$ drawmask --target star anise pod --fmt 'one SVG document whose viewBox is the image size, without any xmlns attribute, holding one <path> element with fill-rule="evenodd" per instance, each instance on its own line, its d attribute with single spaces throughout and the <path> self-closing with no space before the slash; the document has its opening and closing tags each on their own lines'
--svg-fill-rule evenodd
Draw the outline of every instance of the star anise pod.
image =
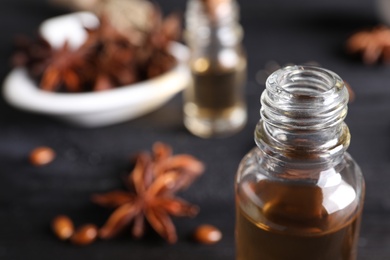
<svg viewBox="0 0 390 260">
<path fill-rule="evenodd" d="M 41 36 L 34 40 L 22 35 L 20 35 L 15 37 L 14 41 L 15 45 L 15 50 L 11 58 L 11 62 L 12 66 L 17 67 L 26 67 L 31 76 L 35 79 L 41 76 L 43 72 L 47 66 L 47 59 L 52 53 L 52 48 L 50 44 L 45 40 Z"/>
<path fill-rule="evenodd" d="M 100 26 L 94 29 L 88 31 L 88 39 L 81 48 L 93 49 L 94 55 L 91 60 L 90 66 L 93 67 L 96 75 L 93 80 L 93 90 L 104 90 L 133 83 L 139 80 L 137 71 L 136 70 L 136 61 L 135 57 L 136 49 L 127 38 L 118 32 L 112 25 L 106 16 L 102 16 L 100 19 Z"/>
<path fill-rule="evenodd" d="M 390 29 L 385 26 L 379 26 L 369 31 L 361 31 L 354 34 L 347 40 L 346 47 L 348 52 L 354 54 L 358 53 L 362 55 L 363 62 L 367 64 L 373 64 L 381 60 L 384 62 L 390 62 Z"/>
<path fill-rule="evenodd" d="M 69 92 L 79 92 L 83 90 L 83 84 L 86 84 L 84 77 L 87 74 L 83 73 L 88 67 L 87 58 L 89 49 L 83 48 L 72 50 L 66 41 L 62 48 L 57 50 L 53 50 L 51 55 L 47 60 L 47 66 L 44 71 L 40 82 L 40 86 L 43 90 L 50 91 L 56 91 L 62 86 Z"/>
<path fill-rule="evenodd" d="M 47 91 L 63 91 L 72 92 L 105 90 L 130 84 L 157 76 L 169 70 L 175 65 L 176 61 L 169 51 L 169 44 L 179 38 L 181 30 L 180 17 L 175 14 L 164 19 L 160 10 L 153 4 L 148 1 L 140 0 L 133 1 L 121 0 L 98 0 L 97 5 L 94 9 L 100 21 L 99 27 L 92 29 L 86 29 L 88 36 L 86 42 L 76 49 L 71 49 L 66 42 L 60 49 L 53 49 L 46 41 L 41 38 L 35 41 L 29 41 L 25 39 L 19 40 L 18 50 L 13 57 L 13 66 L 25 66 L 33 78 L 38 81 L 40 88 Z"/>
<path fill-rule="evenodd" d="M 19 37 L 14 41 L 17 49 L 12 57 L 13 66 L 18 67 L 26 67 L 30 75 L 35 79 L 39 81 L 39 85 L 43 90 L 54 91 L 65 90 L 69 92 L 76 92 L 81 91 L 86 79 L 85 78 L 86 73 L 84 73 L 87 68 L 87 62 L 86 62 L 89 51 L 87 48 L 83 48 L 72 50 L 66 41 L 61 49 L 54 49 L 47 41 L 40 37 L 36 39 L 32 40 L 25 37 Z"/>
<path fill-rule="evenodd" d="M 180 37 L 181 27 L 180 16 L 177 14 L 172 14 L 163 19 L 160 10 L 156 8 L 151 19 L 153 26 L 151 30 L 145 35 L 143 45 L 137 48 L 136 57 L 139 67 L 139 75 L 144 79 L 155 77 L 169 70 L 176 64 L 176 59 L 169 53 L 169 46 L 172 41 L 177 41 Z"/>
<path fill-rule="evenodd" d="M 203 172 L 204 168 L 203 164 L 192 156 L 184 154 L 180 155 L 172 155 L 172 150 L 168 145 L 161 143 L 155 143 L 153 147 L 153 155 L 144 152 L 138 155 L 135 167 L 131 173 L 125 181 L 128 191 L 114 191 L 99 195 L 94 195 L 92 199 L 96 203 L 103 206 L 116 208 L 107 221 L 100 230 L 99 234 L 101 238 L 108 239 L 113 237 L 132 224 L 132 235 L 137 238 L 143 236 L 145 227 L 145 219 L 158 234 L 170 243 L 175 243 L 177 239 L 176 229 L 172 221 L 171 216 L 185 216 L 194 217 L 198 212 L 198 207 L 189 203 L 182 199 L 175 196 L 175 193 L 186 188 Z"/>
<path fill-rule="evenodd" d="M 181 17 L 177 14 L 172 14 L 164 18 L 161 11 L 158 6 L 148 1 L 138 0 L 133 1 L 121 0 L 98 0 L 94 10 L 102 20 L 102 26 L 110 29 L 108 33 L 115 33 L 117 37 L 110 37 L 105 39 L 116 39 L 123 43 L 119 45 L 112 44 L 114 50 L 121 54 L 117 57 L 127 57 L 125 50 L 128 54 L 132 54 L 131 63 L 127 62 L 127 66 L 120 66 L 122 63 L 117 61 L 100 63 L 101 64 L 109 64 L 109 68 L 114 71 L 115 83 L 120 84 L 129 84 L 135 81 L 145 80 L 159 75 L 165 72 L 174 66 L 176 62 L 169 50 L 169 44 L 173 41 L 177 41 L 181 35 Z M 110 45 L 113 41 L 112 40 L 103 45 L 108 50 Z M 118 64 L 117 68 L 113 68 L 112 64 Z M 123 44 L 125 39 L 127 39 L 127 44 Z M 127 46 L 131 48 L 124 49 L 123 46 Z M 116 58 L 110 55 L 106 58 Z M 127 73 L 130 71 L 134 73 Z"/>
</svg>

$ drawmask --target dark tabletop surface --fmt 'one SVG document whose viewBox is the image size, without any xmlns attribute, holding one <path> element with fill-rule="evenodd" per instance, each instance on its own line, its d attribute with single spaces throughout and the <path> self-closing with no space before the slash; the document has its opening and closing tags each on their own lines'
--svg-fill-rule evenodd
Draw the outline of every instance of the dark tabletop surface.
<svg viewBox="0 0 390 260">
<path fill-rule="evenodd" d="M 254 146 L 253 131 L 259 117 L 259 96 L 265 85 L 256 81 L 256 75 L 270 60 L 282 64 L 315 61 L 337 73 L 352 86 L 356 95 L 355 101 L 350 104 L 347 120 L 352 136 L 352 141 L 349 151 L 361 167 L 366 178 L 367 188 L 358 259 L 377 260 L 390 258 L 390 83 L 390 67 L 384 65 L 366 66 L 344 54 L 343 45 L 348 35 L 361 28 L 370 27 L 380 23 L 375 11 L 375 0 L 337 0 L 317 1 L 297 0 L 293 1 L 283 0 L 263 1 L 241 0 L 242 24 L 245 31 L 244 43 L 247 50 L 249 62 L 248 80 L 246 90 L 249 118 L 247 125 L 240 133 L 229 138 L 204 140 L 194 136 L 187 132 L 182 123 L 182 100 L 179 94 L 159 110 L 132 121 L 101 128 L 87 129 L 71 126 L 46 117 L 16 110 L 8 105 L 0 97 L 0 259 L 14 260 L 35 259 L 196 259 L 234 259 L 234 176 L 240 159 Z M 59 214 L 70 215 L 77 225 L 89 222 L 101 225 L 110 213 L 106 210 L 90 203 L 90 195 L 122 187 L 120 179 L 128 165 L 128 158 L 137 151 L 149 149 L 155 141 L 163 141 L 171 144 L 177 153 L 189 153 L 201 159 L 208 166 L 205 174 L 188 190 L 180 195 L 201 207 L 201 213 L 194 219 L 175 219 L 180 241 L 174 245 L 168 245 L 154 234 L 148 234 L 144 240 L 135 241 L 128 235 L 109 241 L 98 241 L 92 245 L 80 248 L 58 241 L 52 234 L 49 227 L 50 219 Z M 2 0 L 0 4 L 0 77 L 4 78 L 10 69 L 8 61 L 12 48 L 12 36 L 19 33 L 32 35 L 42 20 L 67 12 L 42 0 Z M 188 239 L 194 227 L 202 223 L 213 224 L 222 230 L 224 237 L 218 244 L 207 246 L 197 244 Z M 57 158 L 49 165 L 37 168 L 28 163 L 29 152 L 34 148 L 42 145 L 51 146 L 57 153 Z M 182 0 L 159 0 L 164 12 L 175 10 L 183 11 L 186 2 Z"/>
</svg>

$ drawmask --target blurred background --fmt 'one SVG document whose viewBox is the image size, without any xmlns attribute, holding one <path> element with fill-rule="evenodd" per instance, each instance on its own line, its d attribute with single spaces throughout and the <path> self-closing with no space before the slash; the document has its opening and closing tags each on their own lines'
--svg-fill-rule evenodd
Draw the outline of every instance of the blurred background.
<svg viewBox="0 0 390 260">
<path fill-rule="evenodd" d="M 298 0 L 294 1 L 280 0 L 267 1 L 241 0 L 240 4 L 241 22 L 245 32 L 244 43 L 248 58 L 248 77 L 245 96 L 248 106 L 248 121 L 244 129 L 236 135 L 221 139 L 203 139 L 192 135 L 183 127 L 182 97 L 179 93 L 163 107 L 140 118 L 106 127 L 84 128 L 70 125 L 45 116 L 25 112 L 12 107 L 0 96 L 0 259 L 154 259 L 234 259 L 234 176 L 241 158 L 254 146 L 253 131 L 259 119 L 259 97 L 264 88 L 264 71 L 277 64 L 281 66 L 291 63 L 298 64 L 314 62 L 337 73 L 349 83 L 355 94 L 355 99 L 349 104 L 349 113 L 346 120 L 352 135 L 349 151 L 361 167 L 366 179 L 367 188 L 358 259 L 382 260 L 390 259 L 390 174 L 390 66 L 383 63 L 367 66 L 358 58 L 348 55 L 345 50 L 345 43 L 352 34 L 363 29 L 370 29 L 385 22 L 386 10 L 374 0 L 338 0 L 316 1 Z M 55 215 L 64 214 L 71 216 L 77 224 L 89 222 L 101 225 L 111 212 L 90 203 L 91 194 L 116 189 L 122 185 L 120 177 L 127 170 L 129 157 L 139 151 L 148 150 L 155 141 L 161 141 L 171 144 L 175 153 L 189 153 L 203 161 L 206 166 L 205 174 L 180 196 L 200 206 L 201 212 L 195 219 L 175 219 L 180 241 L 174 245 L 168 245 L 156 236 L 150 235 L 142 240 L 132 240 L 129 235 L 108 241 L 99 241 L 88 247 L 77 247 L 58 241 L 50 231 L 49 223 Z M 9 61 L 13 50 L 13 38 L 16 34 L 35 35 L 40 22 L 51 17 L 71 12 L 66 8 L 45 0 L 2 0 L 0 11 L 0 60 L 0 76 L 3 80 L 11 69 Z M 213 224 L 222 230 L 223 238 L 219 243 L 209 246 L 199 245 L 190 240 L 189 235 L 196 226 L 203 223 Z M 50 164 L 43 167 L 32 167 L 28 161 L 29 152 L 37 146 L 50 146 L 56 151 L 58 157 Z M 156 0 L 165 14 L 175 11 L 185 12 L 186 2 L 182 0 Z"/>
</svg>

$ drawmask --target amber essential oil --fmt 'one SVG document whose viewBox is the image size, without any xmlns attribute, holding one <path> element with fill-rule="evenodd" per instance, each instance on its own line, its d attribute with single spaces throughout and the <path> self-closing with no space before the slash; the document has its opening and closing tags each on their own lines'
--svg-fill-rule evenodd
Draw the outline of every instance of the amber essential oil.
<svg viewBox="0 0 390 260">
<path fill-rule="evenodd" d="M 203 137 L 222 136 L 233 134 L 240 130 L 244 125 L 246 121 L 246 109 L 243 94 L 246 77 L 246 63 L 244 59 L 234 67 L 230 68 L 225 68 L 219 65 L 211 65 L 208 60 L 200 59 L 194 63 L 192 70 L 192 82 L 185 93 L 186 102 L 184 106 L 184 113 L 185 115 L 184 122 L 187 128 L 196 135 Z"/>
<path fill-rule="evenodd" d="M 238 196 L 237 219 L 237 260 L 271 260 L 278 259 L 301 260 L 351 260 L 356 259 L 356 248 L 361 212 L 355 203 L 353 190 L 347 183 L 341 183 L 338 187 L 324 188 L 313 185 L 294 185 L 264 180 L 258 183 L 250 189 L 251 185 L 246 185 L 250 191 L 247 195 L 242 189 Z M 343 205 L 331 205 L 336 202 L 330 200 L 343 195 L 342 191 L 349 196 Z M 259 205 L 249 199 L 254 195 L 258 197 Z M 328 201 L 324 201 L 323 193 L 327 194 Z M 341 206 L 345 208 L 332 213 Z M 328 194 L 333 191 L 333 197 Z M 328 209 L 323 207 L 328 204 Z"/>
</svg>

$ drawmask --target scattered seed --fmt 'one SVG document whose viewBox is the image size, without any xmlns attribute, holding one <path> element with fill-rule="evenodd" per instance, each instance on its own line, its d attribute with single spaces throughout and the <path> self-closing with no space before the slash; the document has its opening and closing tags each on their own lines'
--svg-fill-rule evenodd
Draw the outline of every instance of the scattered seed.
<svg viewBox="0 0 390 260">
<path fill-rule="evenodd" d="M 66 240 L 70 238 L 73 235 L 74 231 L 74 226 L 72 221 L 69 217 L 62 215 L 60 215 L 53 219 L 51 226 L 54 233 L 58 238 L 62 240 Z"/>
<path fill-rule="evenodd" d="M 216 243 L 221 240 L 222 236 L 222 234 L 220 230 L 214 226 L 206 224 L 197 227 L 194 232 L 194 238 L 198 243 L 207 244 L 212 244 Z"/>
<path fill-rule="evenodd" d="M 71 236 L 70 240 L 73 244 L 83 246 L 88 245 L 95 241 L 98 235 L 98 230 L 96 226 L 92 224 L 86 224 L 77 229 L 75 233 Z"/>
<path fill-rule="evenodd" d="M 49 163 L 55 158 L 55 154 L 54 150 L 48 147 L 37 147 L 39 148 L 35 148 L 30 154 L 30 161 L 33 165 L 37 166 L 41 166 L 45 165 Z"/>
</svg>

